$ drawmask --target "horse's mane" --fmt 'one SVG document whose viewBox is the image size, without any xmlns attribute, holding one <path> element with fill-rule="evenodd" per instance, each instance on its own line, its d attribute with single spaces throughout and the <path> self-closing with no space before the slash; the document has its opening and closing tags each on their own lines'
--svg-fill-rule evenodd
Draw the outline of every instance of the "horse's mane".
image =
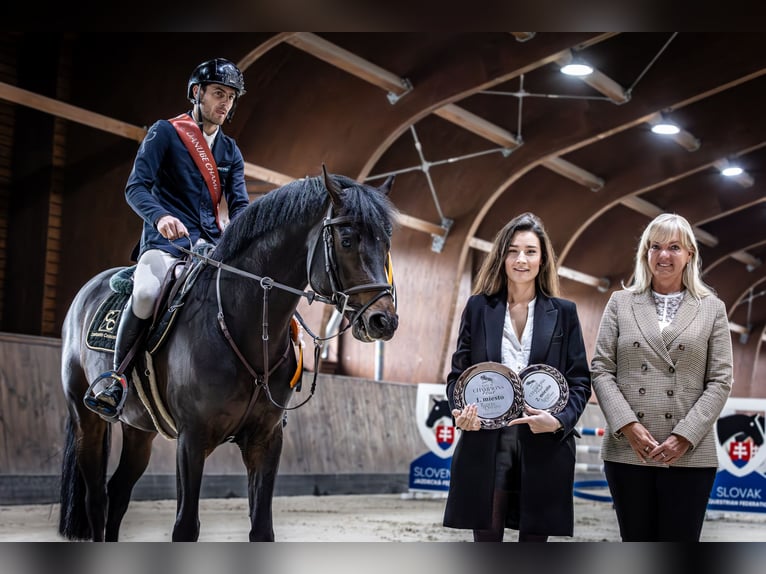
<svg viewBox="0 0 766 574">
<path fill-rule="evenodd" d="M 226 228 L 214 253 L 214 258 L 223 261 L 233 257 L 259 239 L 280 228 L 319 221 L 325 215 L 329 202 L 329 195 L 325 188 L 322 177 L 312 177 L 297 180 L 273 190 L 255 200 L 236 216 Z M 345 176 L 332 174 L 331 177 L 343 191 L 342 197 L 343 211 L 334 215 L 348 215 L 363 227 L 364 232 L 380 237 L 390 236 L 397 211 L 385 195 L 372 187 L 358 182 Z"/>
</svg>

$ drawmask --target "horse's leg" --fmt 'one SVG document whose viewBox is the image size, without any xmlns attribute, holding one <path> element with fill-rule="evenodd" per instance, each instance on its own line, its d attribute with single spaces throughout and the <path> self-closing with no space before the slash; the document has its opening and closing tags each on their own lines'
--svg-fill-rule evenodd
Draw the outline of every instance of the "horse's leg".
<svg viewBox="0 0 766 574">
<path fill-rule="evenodd" d="M 157 433 L 148 432 L 122 424 L 123 440 L 120 462 L 108 483 L 107 489 L 109 502 L 106 526 L 106 541 L 118 541 L 121 522 L 128 507 L 134 485 L 143 474 L 149 462 L 152 450 L 152 443 Z"/>
<path fill-rule="evenodd" d="M 199 536 L 200 525 L 199 520 L 199 500 L 205 457 L 201 438 L 205 433 L 192 433 L 187 430 L 179 430 L 179 436 L 177 442 L 176 469 L 177 487 L 177 514 L 172 536 L 172 541 L 196 541 Z"/>
<path fill-rule="evenodd" d="M 251 527 L 249 535 L 250 541 L 275 541 L 273 526 L 272 505 L 273 492 L 281 454 L 283 442 L 282 427 L 280 422 L 265 438 L 260 433 L 252 432 L 239 444 L 248 476 L 248 493 Z"/>
</svg>

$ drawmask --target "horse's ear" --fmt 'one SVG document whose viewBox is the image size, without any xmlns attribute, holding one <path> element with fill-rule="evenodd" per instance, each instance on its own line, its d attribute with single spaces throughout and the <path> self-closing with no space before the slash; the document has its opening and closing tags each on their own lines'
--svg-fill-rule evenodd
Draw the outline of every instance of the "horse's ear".
<svg viewBox="0 0 766 574">
<path fill-rule="evenodd" d="M 332 178 L 328 175 L 325 164 L 323 162 L 322 168 L 324 184 L 331 198 L 333 205 L 338 209 L 342 204 L 341 200 L 341 196 L 342 190 L 337 185 Z"/>
<path fill-rule="evenodd" d="M 390 192 L 392 185 L 394 181 L 395 177 L 394 175 L 390 175 L 380 187 L 379 189 L 384 195 L 388 195 Z"/>
</svg>

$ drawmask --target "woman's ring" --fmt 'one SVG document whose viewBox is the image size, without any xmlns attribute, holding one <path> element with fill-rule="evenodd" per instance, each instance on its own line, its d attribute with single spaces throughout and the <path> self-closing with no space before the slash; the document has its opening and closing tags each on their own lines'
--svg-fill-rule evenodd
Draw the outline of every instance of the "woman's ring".
<svg viewBox="0 0 766 574">
<path fill-rule="evenodd" d="M 662 452 L 660 453 L 663 459 L 667 457 L 666 456 L 664 452 Z"/>
<path fill-rule="evenodd" d="M 648 453 L 650 451 L 650 447 L 648 446 L 647 445 L 644 449 L 644 452 Z"/>
</svg>

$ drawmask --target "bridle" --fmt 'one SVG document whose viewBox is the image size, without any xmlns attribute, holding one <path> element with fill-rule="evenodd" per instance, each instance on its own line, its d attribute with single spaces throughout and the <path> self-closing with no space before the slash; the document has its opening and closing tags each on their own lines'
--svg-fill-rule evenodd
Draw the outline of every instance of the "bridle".
<svg viewBox="0 0 766 574">
<path fill-rule="evenodd" d="M 333 227 L 351 223 L 353 219 L 349 216 L 343 216 L 333 217 L 331 204 L 322 223 L 322 229 L 312 242 L 307 260 L 307 277 L 310 285 L 311 280 L 313 261 L 319 244 L 319 238 L 321 234 L 325 265 L 325 272 L 329 281 L 332 292 L 330 295 L 321 295 L 323 302 L 334 305 L 338 312 L 343 316 L 347 310 L 353 311 L 354 314 L 347 327 L 332 337 L 343 333 L 361 318 L 364 312 L 381 298 L 389 294 L 396 303 L 395 288 L 390 271 L 390 256 L 386 263 L 386 275 L 389 280 L 385 283 L 372 283 L 360 285 L 345 289 L 340 278 L 338 262 L 334 242 Z M 360 307 L 353 307 L 348 304 L 349 298 L 355 294 L 370 291 L 377 291 L 376 295 Z M 313 336 L 315 340 L 320 339 Z"/>
<path fill-rule="evenodd" d="M 271 289 L 276 288 L 306 298 L 309 304 L 317 301 L 334 306 L 342 316 L 347 311 L 355 312 L 346 327 L 329 336 L 319 337 L 310 330 L 301 316 L 295 310 L 294 315 L 314 342 L 314 361 L 318 365 L 322 343 L 342 334 L 362 318 L 363 313 L 383 296 L 390 295 L 396 305 L 396 296 L 389 254 L 386 264 L 387 283 L 369 283 L 344 289 L 341 281 L 334 242 L 333 227 L 350 223 L 354 220 L 349 216 L 333 217 L 333 207 L 331 203 L 323 220 L 321 232 L 316 233 L 308 249 L 307 266 L 307 279 L 310 286 L 314 257 L 321 241 L 325 262 L 325 269 L 332 293 L 328 294 L 310 290 L 303 291 L 278 282 L 267 276 L 261 276 L 239 269 L 204 255 L 174 244 L 182 252 L 216 268 L 216 294 L 218 310 L 217 319 L 225 338 L 238 358 L 253 378 L 254 388 L 246 410 L 235 431 L 226 440 L 232 441 L 241 429 L 256 401 L 259 389 L 263 387 L 270 402 L 276 407 L 283 410 L 294 410 L 306 404 L 314 395 L 319 368 L 315 368 L 309 396 L 304 401 L 292 407 L 281 405 L 272 398 L 268 384 L 270 376 L 286 358 L 290 347 L 270 369 L 268 362 L 268 302 Z M 222 270 L 257 281 L 263 290 L 262 333 L 264 374 L 257 373 L 244 356 L 232 337 L 225 321 L 220 285 Z M 349 305 L 349 299 L 356 293 L 377 291 L 376 295 L 363 305 L 356 307 Z"/>
</svg>

